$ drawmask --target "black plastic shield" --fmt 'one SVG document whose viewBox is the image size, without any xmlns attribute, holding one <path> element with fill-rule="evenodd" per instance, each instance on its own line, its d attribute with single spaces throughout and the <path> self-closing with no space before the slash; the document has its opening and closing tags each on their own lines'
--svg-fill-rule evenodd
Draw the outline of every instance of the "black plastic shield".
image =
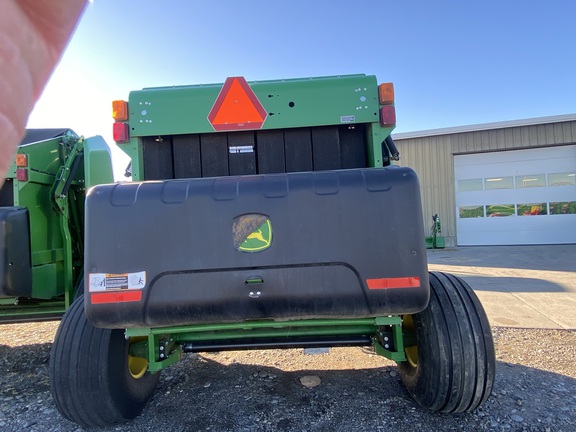
<svg viewBox="0 0 576 432">
<path fill-rule="evenodd" d="M 268 319 L 283 320 L 310 318 L 355 318 L 419 312 L 427 305 L 429 293 L 425 246 L 418 180 L 410 168 L 379 168 L 164 181 L 96 186 L 89 192 L 86 203 L 86 309 L 89 320 L 97 326 L 114 328 L 176 325 Z"/>
</svg>

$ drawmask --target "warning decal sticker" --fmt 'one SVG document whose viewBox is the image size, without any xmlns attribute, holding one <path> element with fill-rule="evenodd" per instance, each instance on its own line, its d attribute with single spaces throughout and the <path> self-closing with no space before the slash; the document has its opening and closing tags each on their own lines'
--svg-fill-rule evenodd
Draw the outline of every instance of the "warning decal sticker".
<svg viewBox="0 0 576 432">
<path fill-rule="evenodd" d="M 143 289 L 146 284 L 146 271 L 141 272 L 118 274 L 94 273 L 89 273 L 89 292 L 98 292 L 118 290 Z"/>
</svg>

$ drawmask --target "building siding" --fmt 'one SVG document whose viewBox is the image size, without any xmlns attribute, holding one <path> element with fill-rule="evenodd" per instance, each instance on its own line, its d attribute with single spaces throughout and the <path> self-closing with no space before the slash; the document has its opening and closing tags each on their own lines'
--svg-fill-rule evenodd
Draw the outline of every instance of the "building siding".
<svg viewBox="0 0 576 432">
<path fill-rule="evenodd" d="M 411 167 L 417 173 L 420 183 L 423 216 L 425 233 L 429 234 L 432 224 L 432 215 L 438 214 L 442 221 L 442 234 L 445 238 L 447 247 L 453 247 L 457 245 L 454 173 L 454 155 L 461 154 L 512 150 L 576 144 L 576 120 L 520 126 L 514 126 L 491 129 L 466 131 L 404 138 L 400 135 L 394 137 L 401 157 L 399 165 Z"/>
</svg>

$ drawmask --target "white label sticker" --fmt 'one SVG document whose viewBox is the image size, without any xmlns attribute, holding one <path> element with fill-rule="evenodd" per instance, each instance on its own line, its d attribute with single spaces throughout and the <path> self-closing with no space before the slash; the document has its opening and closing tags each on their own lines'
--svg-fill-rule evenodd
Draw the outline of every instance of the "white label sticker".
<svg viewBox="0 0 576 432">
<path fill-rule="evenodd" d="M 230 146 L 229 149 L 229 153 L 233 154 L 242 153 L 253 153 L 254 151 L 254 146 L 250 145 L 246 145 L 242 146 Z"/>
<path fill-rule="evenodd" d="M 143 289 L 146 284 L 146 271 L 141 272 L 118 274 L 92 273 L 89 274 L 89 292 L 95 292 L 115 290 L 140 289 Z"/>
<path fill-rule="evenodd" d="M 341 123 L 350 123 L 355 121 L 355 116 L 353 115 L 349 115 L 345 116 L 341 116 L 340 119 Z"/>
</svg>

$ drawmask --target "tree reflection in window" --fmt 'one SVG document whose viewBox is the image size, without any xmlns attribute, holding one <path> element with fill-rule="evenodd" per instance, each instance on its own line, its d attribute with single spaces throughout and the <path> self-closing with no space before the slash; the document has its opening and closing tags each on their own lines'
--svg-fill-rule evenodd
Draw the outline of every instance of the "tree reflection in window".
<svg viewBox="0 0 576 432">
<path fill-rule="evenodd" d="M 525 204 L 517 204 L 517 216 L 531 216 L 546 215 L 548 214 L 547 207 L 547 203 L 529 203 Z"/>
<path fill-rule="evenodd" d="M 572 201 L 570 202 L 550 202 L 550 215 L 572 214 L 576 214 L 576 201 Z"/>
<path fill-rule="evenodd" d="M 516 213 L 514 204 L 497 204 L 493 205 L 486 205 L 486 217 L 501 217 L 514 216 Z"/>
</svg>

